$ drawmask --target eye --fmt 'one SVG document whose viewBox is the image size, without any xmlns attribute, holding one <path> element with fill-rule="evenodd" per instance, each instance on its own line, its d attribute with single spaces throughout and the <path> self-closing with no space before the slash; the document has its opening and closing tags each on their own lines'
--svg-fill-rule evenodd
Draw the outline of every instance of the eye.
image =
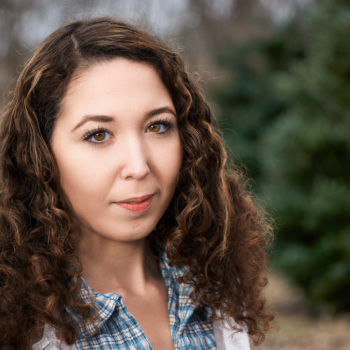
<svg viewBox="0 0 350 350">
<path fill-rule="evenodd" d="M 165 133 L 171 129 L 173 125 L 172 124 L 172 123 L 167 120 L 157 120 L 159 121 L 154 121 L 147 127 L 146 132 L 162 134 L 163 133 Z"/>
<path fill-rule="evenodd" d="M 98 143 L 102 143 L 108 140 L 111 136 L 111 135 L 108 131 L 104 129 L 99 128 L 97 129 L 88 131 L 83 137 L 83 140 L 88 142 L 98 144 Z"/>
</svg>

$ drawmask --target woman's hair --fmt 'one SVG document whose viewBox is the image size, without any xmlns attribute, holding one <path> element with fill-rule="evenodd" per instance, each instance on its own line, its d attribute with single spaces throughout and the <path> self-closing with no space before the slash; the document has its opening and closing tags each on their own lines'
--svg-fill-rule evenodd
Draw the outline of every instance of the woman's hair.
<svg viewBox="0 0 350 350">
<path fill-rule="evenodd" d="M 237 170 L 228 169 L 226 155 L 221 138 L 214 128 L 210 109 L 199 89 L 187 73 L 180 57 L 148 34 L 127 24 L 108 18 L 99 18 L 73 22 L 58 29 L 40 45 L 22 71 L 10 102 L 3 118 L 1 132 L 0 279 L 0 343 L 4 349 L 29 349 L 45 323 L 51 323 L 67 343 L 72 344 L 77 336 L 77 329 L 65 310 L 70 308 L 83 319 L 91 318 L 91 308 L 79 298 L 81 268 L 76 253 L 77 231 L 74 227 L 74 214 L 60 186 L 58 169 L 50 145 L 52 133 L 68 83 L 77 71 L 95 63 L 121 57 L 149 64 L 155 68 L 171 96 L 176 110 L 180 135 L 183 147 L 183 162 L 176 191 L 172 202 L 153 233 L 147 238 L 151 247 L 158 256 L 165 249 L 172 265 L 188 267 L 182 280 L 195 286 L 194 298 L 202 308 L 209 307 L 214 314 L 226 319 L 233 319 L 247 329 L 257 342 L 262 340 L 272 318 L 265 306 L 261 291 L 266 284 L 266 251 L 270 234 L 270 228 L 261 210 L 257 209 L 243 185 L 242 178 Z"/>
</svg>

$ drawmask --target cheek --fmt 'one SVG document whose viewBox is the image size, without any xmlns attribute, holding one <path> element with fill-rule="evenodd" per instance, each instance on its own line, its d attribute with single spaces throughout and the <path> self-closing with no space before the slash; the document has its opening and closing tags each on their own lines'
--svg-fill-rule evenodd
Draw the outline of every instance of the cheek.
<svg viewBox="0 0 350 350">
<path fill-rule="evenodd" d="M 103 182 L 106 182 L 106 178 L 100 168 L 93 162 L 82 155 L 77 153 L 72 150 L 71 152 L 62 154 L 58 153 L 56 155 L 56 159 L 60 175 L 60 180 L 62 188 L 68 198 L 74 207 L 76 202 L 86 200 L 86 198 L 92 198 L 97 199 L 103 195 Z M 100 180 L 104 179 L 104 181 Z"/>
<path fill-rule="evenodd" d="M 183 152 L 181 144 L 180 139 L 177 139 L 168 149 L 164 148 L 161 155 L 158 160 L 162 171 L 163 178 L 165 179 L 169 186 L 173 187 L 172 190 L 176 186 L 179 173 L 182 163 L 182 154 Z"/>
</svg>

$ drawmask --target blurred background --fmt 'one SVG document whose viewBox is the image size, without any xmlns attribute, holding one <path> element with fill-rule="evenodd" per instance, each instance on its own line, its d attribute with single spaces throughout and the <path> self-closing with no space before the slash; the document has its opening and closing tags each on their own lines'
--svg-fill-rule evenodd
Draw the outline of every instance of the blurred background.
<svg viewBox="0 0 350 350">
<path fill-rule="evenodd" d="M 64 23 L 76 19 L 107 15 L 125 20 L 149 30 L 182 55 L 188 68 L 200 82 L 212 106 L 224 135 L 231 160 L 242 166 L 251 180 L 250 185 L 260 202 L 265 206 L 275 219 L 276 238 L 271 253 L 270 282 L 265 295 L 276 314 L 276 326 L 260 349 L 350 349 L 350 137 L 350 0 L 87 0 L 0 0 L 0 102 L 3 107 L 21 69 L 35 47 L 51 32 Z"/>
</svg>

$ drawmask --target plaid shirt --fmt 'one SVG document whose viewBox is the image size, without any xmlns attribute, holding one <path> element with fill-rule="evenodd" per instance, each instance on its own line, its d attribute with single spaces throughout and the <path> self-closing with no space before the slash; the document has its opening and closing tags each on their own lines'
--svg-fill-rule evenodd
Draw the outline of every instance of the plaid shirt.
<svg viewBox="0 0 350 350">
<path fill-rule="evenodd" d="M 87 286 L 83 280 L 82 298 L 88 302 L 93 298 L 97 317 L 94 321 L 84 327 L 80 322 L 80 335 L 75 345 L 80 350 L 112 349 L 135 350 L 151 350 L 152 346 L 135 318 L 130 314 L 122 300 L 122 296 L 112 293 L 98 293 Z M 177 278 L 183 274 L 183 269 L 171 267 L 165 253 L 160 262 L 161 269 L 166 286 L 168 290 L 168 304 L 170 328 L 175 350 L 187 350 L 200 349 L 207 350 L 216 348 L 212 322 L 210 319 L 210 313 L 208 310 L 204 315 L 196 312 L 196 306 L 191 298 L 193 287 L 187 284 L 181 283 L 177 283 Z M 70 310 L 73 317 L 79 321 L 74 313 Z"/>
</svg>

